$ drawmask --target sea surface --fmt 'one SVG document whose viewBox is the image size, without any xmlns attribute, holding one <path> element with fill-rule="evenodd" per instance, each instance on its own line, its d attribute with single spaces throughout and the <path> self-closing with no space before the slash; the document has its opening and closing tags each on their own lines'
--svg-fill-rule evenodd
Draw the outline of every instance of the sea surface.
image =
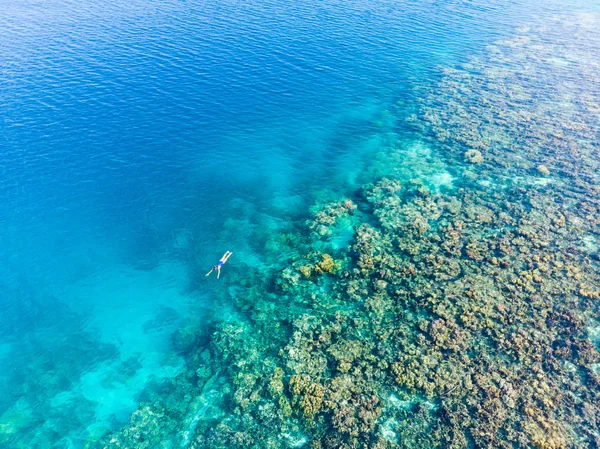
<svg viewBox="0 0 600 449">
<path fill-rule="evenodd" d="M 293 244 L 274 248 L 270 237 L 298 232 L 323 204 L 357 196 L 362 186 L 389 175 L 404 184 L 415 179 L 432 192 L 452 192 L 468 185 L 461 177 L 464 152 L 477 146 L 453 149 L 445 138 L 465 124 L 456 119 L 470 99 L 482 97 L 476 86 L 493 89 L 493 79 L 459 89 L 466 76 L 452 78 L 456 66 L 475 76 L 489 73 L 489 64 L 512 61 L 494 56 L 494 45 L 536 28 L 537 50 L 548 40 L 558 54 L 563 46 L 597 51 L 600 4 L 594 1 L 513 1 L 309 0 L 304 2 L 136 0 L 4 0 L 0 6 L 0 448 L 82 448 L 123 429 L 141 408 L 162 400 L 165 414 L 169 408 L 167 383 L 188 370 L 191 350 L 180 330 L 194 322 L 193 350 L 215 346 L 213 333 L 220 325 L 264 313 L 236 303 L 241 288 L 251 289 L 257 272 L 266 280 L 296 256 Z M 209 380 L 221 386 L 200 385 L 203 402 L 160 435 L 161 446 L 146 446 L 142 437 L 133 447 L 219 447 L 212 439 L 194 434 L 213 396 L 231 394 L 211 423 L 244 411 L 233 391 L 239 382 L 226 380 L 229 360 Z M 597 186 L 598 137 L 599 97 L 600 68 L 590 59 L 584 79 L 569 80 L 587 95 L 589 115 L 574 113 L 573 120 L 591 131 L 574 139 L 589 144 L 587 164 L 571 179 L 567 168 L 546 163 L 566 187 L 553 193 L 568 200 L 582 194 L 582 179 Z M 530 185 L 542 184 L 534 165 L 521 173 L 516 170 L 527 156 L 519 147 L 540 136 L 532 134 L 496 145 L 494 153 L 506 171 L 483 174 L 479 184 L 500 191 L 506 178 Z M 538 82 L 529 101 L 549 97 L 532 111 L 565 108 L 566 95 L 556 100 L 556 82 Z M 308 447 L 314 438 L 301 415 L 293 413 L 297 429 L 272 447 Z M 336 251 L 349 247 L 357 229 L 350 224 L 329 242 Z M 583 244 L 596 264 L 600 240 L 596 234 L 582 232 Z M 402 432 L 389 430 L 389 420 L 370 431 L 389 437 L 386 444 L 400 444 Z M 234 252 L 218 278 L 204 276 L 226 251 Z M 563 55 L 543 60 L 558 70 L 582 62 Z M 525 125 L 508 117 L 504 124 L 507 135 Z M 514 62 L 532 70 L 517 77 L 525 80 L 536 71 L 535 61 Z M 496 102 L 495 118 L 519 105 Z M 486 163 L 492 129 L 480 150 Z M 579 24 L 587 25 L 587 34 L 568 31 Z M 489 122 L 466 122 L 480 131 Z M 468 145 L 468 134 L 451 145 Z M 452 87 L 462 96 L 447 94 Z M 252 447 L 240 439 L 238 447 Z"/>
</svg>

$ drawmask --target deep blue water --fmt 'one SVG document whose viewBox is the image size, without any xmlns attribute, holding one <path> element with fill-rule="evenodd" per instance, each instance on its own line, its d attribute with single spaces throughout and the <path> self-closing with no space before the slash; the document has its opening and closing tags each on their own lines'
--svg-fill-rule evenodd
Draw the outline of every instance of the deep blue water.
<svg viewBox="0 0 600 449">
<path fill-rule="evenodd" d="M 47 1 L 5 0 L 0 7 L 0 258 L 0 432 L 6 440 L 35 431 L 39 444 L 77 445 L 92 432 L 124 422 L 137 405 L 138 396 L 148 379 L 174 375 L 181 361 L 170 347 L 170 334 L 184 318 L 212 306 L 210 295 L 213 284 L 204 283 L 203 274 L 227 248 L 248 264 L 260 264 L 260 250 L 249 241 L 254 226 L 270 226 L 300 216 L 317 196 L 352 190 L 360 183 L 360 171 L 391 135 L 402 135 L 403 129 L 392 117 L 413 107 L 420 90 L 438 81 L 441 67 L 464 60 L 528 19 L 549 16 L 566 8 L 553 1 L 311 1 L 307 2 L 215 1 Z"/>
</svg>

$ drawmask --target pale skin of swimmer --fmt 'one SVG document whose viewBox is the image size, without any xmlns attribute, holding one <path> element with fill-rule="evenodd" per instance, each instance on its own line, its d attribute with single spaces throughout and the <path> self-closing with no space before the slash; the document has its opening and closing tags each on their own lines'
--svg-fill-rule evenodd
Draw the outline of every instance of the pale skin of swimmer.
<svg viewBox="0 0 600 449">
<path fill-rule="evenodd" d="M 232 252 L 231 251 L 227 251 L 221 258 L 217 264 L 205 275 L 208 276 L 215 270 L 217 271 L 217 280 L 218 278 L 219 280 L 221 267 L 224 265 L 232 254 Z"/>
</svg>

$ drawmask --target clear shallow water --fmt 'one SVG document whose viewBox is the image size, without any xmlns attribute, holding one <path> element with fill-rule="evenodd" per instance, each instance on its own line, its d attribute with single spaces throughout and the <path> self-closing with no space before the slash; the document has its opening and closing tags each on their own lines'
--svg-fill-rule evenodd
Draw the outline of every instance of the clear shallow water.
<svg viewBox="0 0 600 449">
<path fill-rule="evenodd" d="M 452 169 L 436 158 L 436 153 L 396 120 L 414 108 L 421 92 L 441 79 L 440 65 L 450 66 L 468 58 L 530 18 L 550 17 L 563 9 L 557 4 L 498 2 L 434 3 L 330 2 L 295 5 L 256 2 L 246 3 L 59 2 L 37 3 L 9 1 L 0 12 L 1 109 L 0 210 L 0 298 L 3 314 L 0 330 L 2 362 L 0 408 L 3 444 L 34 438 L 38 447 L 79 447 L 90 435 L 123 423 L 135 409 L 143 389 L 159 378 L 174 376 L 184 361 L 171 346 L 171 334 L 188 316 L 200 317 L 215 309 L 211 292 L 222 287 L 205 281 L 203 274 L 227 248 L 237 253 L 227 268 L 235 273 L 235 257 L 252 266 L 261 266 L 261 248 L 253 239 L 254 229 L 278 229 L 285 222 L 303 219 L 310 204 L 356 188 L 369 177 L 363 171 L 382 150 L 392 145 L 408 148 L 395 162 L 403 177 L 402 164 L 414 168 L 418 160 L 432 187 L 452 185 Z"/>
</svg>

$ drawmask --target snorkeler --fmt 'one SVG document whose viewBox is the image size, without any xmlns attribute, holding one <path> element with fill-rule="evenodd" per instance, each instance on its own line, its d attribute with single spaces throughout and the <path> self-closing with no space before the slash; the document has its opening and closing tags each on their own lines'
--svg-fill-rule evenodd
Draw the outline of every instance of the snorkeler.
<svg viewBox="0 0 600 449">
<path fill-rule="evenodd" d="M 220 276 L 220 270 L 223 265 L 227 262 L 228 258 L 232 255 L 232 251 L 227 251 L 222 257 L 219 261 L 217 265 L 216 265 L 205 275 L 208 276 L 215 270 L 217 271 L 217 278 L 221 277 Z"/>
</svg>

